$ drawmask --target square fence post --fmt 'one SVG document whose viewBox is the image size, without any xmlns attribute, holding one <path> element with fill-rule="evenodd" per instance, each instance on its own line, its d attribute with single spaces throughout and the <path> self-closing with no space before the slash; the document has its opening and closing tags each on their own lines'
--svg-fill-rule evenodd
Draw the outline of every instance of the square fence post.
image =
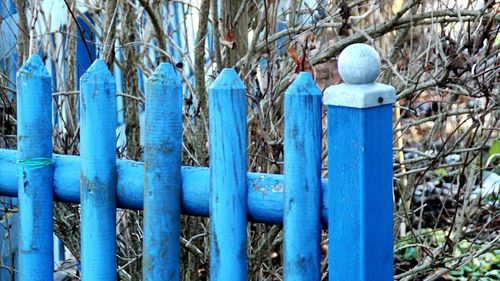
<svg viewBox="0 0 500 281">
<path fill-rule="evenodd" d="M 395 101 L 395 89 L 391 86 L 380 84 L 374 82 L 380 72 L 380 58 L 373 48 L 365 44 L 353 44 L 345 49 L 340 55 L 338 63 L 340 76 L 347 83 L 329 87 L 325 93 L 323 102 L 328 106 L 328 140 L 329 200 L 328 204 L 329 214 L 329 281 L 386 281 L 393 280 L 393 233 L 392 178 L 392 105 Z"/>
</svg>

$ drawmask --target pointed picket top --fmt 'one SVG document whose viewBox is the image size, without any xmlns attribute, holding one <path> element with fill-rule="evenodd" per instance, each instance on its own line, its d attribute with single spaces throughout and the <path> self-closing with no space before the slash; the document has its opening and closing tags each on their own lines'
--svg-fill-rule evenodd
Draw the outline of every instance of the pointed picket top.
<svg viewBox="0 0 500 281">
<path fill-rule="evenodd" d="M 113 83 L 116 81 L 115 80 L 108 68 L 104 60 L 100 59 L 96 59 L 92 64 L 85 72 L 81 77 L 81 83 L 85 81 L 93 80 L 97 82 L 107 83 Z"/>
<path fill-rule="evenodd" d="M 172 64 L 166 62 L 162 62 L 155 70 L 152 74 L 147 81 L 147 84 L 154 84 L 174 86 L 181 86 L 181 82 Z"/>
<path fill-rule="evenodd" d="M 36 54 L 32 55 L 31 55 L 29 59 L 23 64 L 17 74 L 17 75 L 20 79 L 21 77 L 25 79 L 33 77 L 46 77 L 50 78 L 50 76 L 40 56 Z"/>
<path fill-rule="evenodd" d="M 308 72 L 300 72 L 295 79 L 288 88 L 285 93 L 285 95 L 312 95 L 317 96 L 315 95 L 322 96 L 321 91 L 313 80 L 312 75 Z"/>
<path fill-rule="evenodd" d="M 239 77 L 236 71 L 232 68 L 224 68 L 212 84 L 209 89 L 211 90 L 224 89 L 246 89 L 246 88 L 242 81 Z"/>
</svg>

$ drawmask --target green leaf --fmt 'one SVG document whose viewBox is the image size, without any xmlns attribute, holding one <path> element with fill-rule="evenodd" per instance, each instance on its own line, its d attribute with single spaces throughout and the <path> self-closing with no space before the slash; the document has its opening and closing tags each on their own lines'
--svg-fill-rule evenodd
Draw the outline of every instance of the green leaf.
<svg viewBox="0 0 500 281">
<path fill-rule="evenodd" d="M 452 270 L 448 273 L 452 276 L 459 277 L 464 275 L 464 270 L 463 268 L 459 268 L 459 269 Z"/>
<path fill-rule="evenodd" d="M 494 279 L 495 280 L 500 280 L 500 271 L 498 270 L 493 270 L 486 273 L 485 277 L 489 277 Z"/>
<path fill-rule="evenodd" d="M 445 168 L 439 168 L 435 170 L 434 169 L 434 173 L 438 176 L 443 177 L 449 174 L 447 169 Z"/>
<path fill-rule="evenodd" d="M 500 139 L 496 139 L 498 140 L 493 141 L 493 143 L 490 148 L 488 152 L 489 156 L 491 156 L 495 154 L 500 154 Z"/>
<path fill-rule="evenodd" d="M 408 247 L 410 248 L 406 248 L 403 258 L 403 259 L 408 261 L 409 260 L 414 260 L 418 259 L 418 253 L 416 249 L 416 247 Z"/>
</svg>

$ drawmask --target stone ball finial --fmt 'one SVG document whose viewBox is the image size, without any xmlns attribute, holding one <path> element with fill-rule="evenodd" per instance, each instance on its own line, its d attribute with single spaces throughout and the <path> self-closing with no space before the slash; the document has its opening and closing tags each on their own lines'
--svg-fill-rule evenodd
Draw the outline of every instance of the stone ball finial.
<svg viewBox="0 0 500 281">
<path fill-rule="evenodd" d="M 338 70 L 344 82 L 350 84 L 365 84 L 374 83 L 380 72 L 381 61 L 379 56 L 375 49 L 367 44 L 357 43 L 358 44 L 353 44 L 345 48 L 341 53 L 338 59 Z"/>
</svg>

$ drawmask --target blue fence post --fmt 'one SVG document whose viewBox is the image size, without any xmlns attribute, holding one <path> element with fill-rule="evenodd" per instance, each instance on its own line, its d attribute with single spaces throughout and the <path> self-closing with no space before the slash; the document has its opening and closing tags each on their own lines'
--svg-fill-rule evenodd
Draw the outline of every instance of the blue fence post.
<svg viewBox="0 0 500 281">
<path fill-rule="evenodd" d="M 80 184 L 81 208 L 81 264 L 82 280 L 116 280 L 116 184 L 117 180 L 116 169 L 116 126 L 117 122 L 116 101 L 116 88 L 114 79 L 103 60 L 96 60 L 81 77 L 80 110 L 80 157 L 81 161 Z"/>
<path fill-rule="evenodd" d="M 143 266 L 143 280 L 180 280 L 180 226 L 181 204 L 181 164 L 182 142 L 182 104 L 183 100 L 181 84 L 176 72 L 170 63 L 161 63 L 146 83 L 145 151 L 144 210 L 144 237 Z"/>
<path fill-rule="evenodd" d="M 392 105 L 395 101 L 395 88 L 374 82 L 380 72 L 380 58 L 373 48 L 365 44 L 353 44 L 345 49 L 339 57 L 338 66 L 341 77 L 345 83 L 329 87 L 325 93 L 324 102 L 328 107 L 328 127 L 329 213 L 329 280 L 355 281 L 366 280 L 393 280 L 393 238 L 392 193 Z"/>
<path fill-rule="evenodd" d="M 23 65 L 17 75 L 17 104 L 18 124 L 17 129 L 19 174 L 18 176 L 19 216 L 19 280 L 53 280 L 53 260 L 53 175 L 54 171 L 52 153 L 51 79 L 40 57 L 34 54 Z"/>
<path fill-rule="evenodd" d="M 321 274 L 320 269 L 321 255 L 320 251 L 321 235 L 321 139 L 322 125 L 321 121 L 322 95 L 319 89 L 308 72 L 301 72 L 285 92 L 284 101 L 285 117 L 284 140 L 284 179 L 285 183 L 284 196 L 284 276 L 285 280 L 320 280 Z"/>
<path fill-rule="evenodd" d="M 222 280 L 247 281 L 247 235 L 246 231 L 247 217 L 247 156 L 246 152 L 247 144 L 246 115 L 246 89 L 235 70 L 226 68 L 219 75 L 209 89 L 210 179 L 210 280 Z"/>
</svg>

